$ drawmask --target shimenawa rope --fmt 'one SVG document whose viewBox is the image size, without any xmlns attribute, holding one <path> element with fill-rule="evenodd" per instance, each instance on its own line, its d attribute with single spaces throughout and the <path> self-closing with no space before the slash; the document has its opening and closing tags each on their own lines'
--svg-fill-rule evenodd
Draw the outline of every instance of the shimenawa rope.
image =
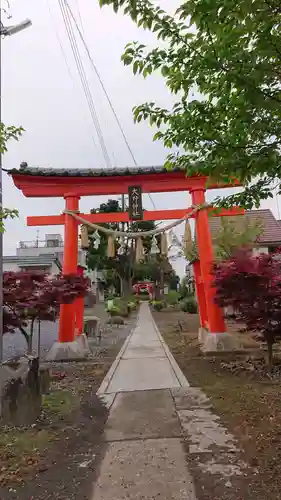
<svg viewBox="0 0 281 500">
<path fill-rule="evenodd" d="M 136 238 L 143 237 L 152 236 L 166 232 L 175 227 L 176 227 L 185 221 L 190 218 L 198 211 L 210 206 L 207 204 L 204 204 L 193 207 L 192 211 L 188 213 L 183 217 L 163 227 L 158 227 L 152 230 L 140 232 L 132 232 L 118 231 L 110 229 L 88 221 L 80 216 L 77 212 L 72 211 L 68 210 L 64 210 L 64 214 L 73 216 L 77 221 L 94 229 L 102 232 L 113 237 L 115 239 L 120 236 L 131 238 Z"/>
</svg>

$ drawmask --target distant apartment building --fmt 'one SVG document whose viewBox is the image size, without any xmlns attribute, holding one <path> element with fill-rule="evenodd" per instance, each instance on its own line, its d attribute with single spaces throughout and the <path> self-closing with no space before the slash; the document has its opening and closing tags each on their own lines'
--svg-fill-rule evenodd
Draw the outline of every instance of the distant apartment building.
<svg viewBox="0 0 281 500">
<path fill-rule="evenodd" d="M 63 262 L 64 244 L 63 239 L 61 234 L 46 234 L 44 240 L 37 239 L 33 241 L 20 241 L 16 250 L 16 255 L 3 257 L 3 271 L 27 271 L 34 270 L 56 275 L 62 271 Z M 86 252 L 78 247 L 78 265 L 85 267 L 85 274 L 90 278 L 92 294 L 96 296 L 96 300 L 100 302 L 104 301 L 104 276 L 102 271 L 90 270 L 86 270 Z"/>
<path fill-rule="evenodd" d="M 46 234 L 44 240 L 37 239 L 33 241 L 20 241 L 16 250 L 16 255 L 3 257 L 3 271 L 34 270 L 42 271 L 53 274 L 57 274 L 61 272 L 63 263 L 64 244 L 63 239 L 61 234 Z M 84 267 L 86 264 L 86 256 L 84 251 L 79 247 L 78 254 L 78 264 Z"/>
</svg>

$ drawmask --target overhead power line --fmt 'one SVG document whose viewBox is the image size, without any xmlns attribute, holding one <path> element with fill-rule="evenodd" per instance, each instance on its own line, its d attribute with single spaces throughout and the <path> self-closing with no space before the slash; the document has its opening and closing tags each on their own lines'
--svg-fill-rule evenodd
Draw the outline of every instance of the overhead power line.
<svg viewBox="0 0 281 500">
<path fill-rule="evenodd" d="M 111 163 L 110 159 L 103 136 L 95 108 L 92 96 L 84 68 L 79 51 L 79 50 L 69 15 L 68 9 L 66 7 L 66 0 L 59 0 L 59 4 L 62 16 L 74 58 L 83 89 L 88 105 L 91 117 L 98 137 L 101 148 L 105 161 L 107 167 L 111 167 Z"/>
<path fill-rule="evenodd" d="M 81 29 L 84 34 L 84 29 L 81 13 L 79 4 L 79 0 L 76 0 L 77 10 L 78 15 L 81 28 Z"/>
<path fill-rule="evenodd" d="M 67 0 L 65 0 L 66 5 L 73 20 L 86 51 L 89 59 L 96 75 L 100 83 L 105 95 L 111 109 L 115 118 L 128 150 L 133 160 L 135 166 L 137 166 L 137 162 L 124 132 L 123 128 L 117 115 L 107 91 L 99 73 L 91 55 L 89 49 L 82 33 L 77 22 L 69 4 Z"/>
<path fill-rule="evenodd" d="M 57 29 L 53 14 L 50 7 L 49 2 L 50 1 L 46 0 L 47 5 L 49 12 L 50 17 L 57 40 L 60 47 L 61 53 L 67 69 L 67 71 L 72 82 L 73 89 L 76 90 L 76 86 L 74 77 L 69 64 L 67 58 L 64 48 Z M 96 153 L 98 153 L 99 149 L 93 134 L 91 130 L 91 137 L 95 150 Z"/>
<path fill-rule="evenodd" d="M 70 15 L 75 25 L 77 30 L 85 49 L 88 56 L 89 60 L 96 75 L 103 90 L 111 110 L 114 116 L 127 148 L 135 166 L 137 166 L 137 162 L 131 147 L 128 141 L 121 123 L 115 110 L 98 70 L 92 57 L 89 49 L 83 34 L 81 30 L 70 6 L 67 0 L 64 0 Z M 155 204 L 149 192 L 148 195 L 155 210 L 156 208 Z"/>
</svg>

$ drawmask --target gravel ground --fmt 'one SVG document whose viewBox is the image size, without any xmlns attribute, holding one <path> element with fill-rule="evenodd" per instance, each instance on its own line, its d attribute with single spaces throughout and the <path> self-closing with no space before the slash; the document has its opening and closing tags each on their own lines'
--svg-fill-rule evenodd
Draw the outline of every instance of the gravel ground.
<svg viewBox="0 0 281 500">
<path fill-rule="evenodd" d="M 103 334 L 101 344 L 97 345 L 92 357 L 85 362 L 59 363 L 50 363 L 53 379 L 51 397 L 58 391 L 62 391 L 58 398 L 45 411 L 43 420 L 32 426 L 21 429 L 13 428 L 0 431 L 0 500 L 78 500 L 90 500 L 101 461 L 108 445 L 104 440 L 103 431 L 108 412 L 96 395 L 96 391 L 115 358 L 125 339 L 135 325 L 137 315 L 133 315 L 123 327 L 107 329 Z M 36 445 L 32 452 L 28 442 L 32 438 Z M 46 442 L 41 443 L 43 433 Z M 63 394 L 72 396 L 66 398 Z M 18 447 L 16 452 L 15 442 Z"/>
<path fill-rule="evenodd" d="M 3 357 L 4 361 L 15 357 L 24 355 L 26 351 L 26 343 L 25 339 L 19 331 L 12 334 L 8 333 L 4 335 L 3 340 Z M 46 354 L 51 347 L 53 343 L 57 340 L 58 334 L 58 322 L 55 323 L 43 321 L 41 325 L 41 338 L 40 345 L 41 343 L 40 352 L 41 356 L 44 358 Z M 33 340 L 33 348 L 35 353 L 37 353 L 38 340 L 37 327 L 36 327 Z"/>
<path fill-rule="evenodd" d="M 3 338 L 3 360 L 5 361 L 12 358 L 24 355 L 26 351 L 26 342 L 22 334 L 18 331 L 13 334 L 5 334 Z M 44 359 L 49 350 L 58 337 L 58 332 L 59 322 L 49 322 L 45 321 L 41 323 L 40 353 L 41 358 Z M 107 315 L 105 311 L 104 304 L 98 304 L 92 309 L 85 309 L 85 317 L 89 314 L 98 316 L 101 320 L 101 324 L 104 325 L 107 318 Z M 38 353 L 38 337 L 37 324 L 35 328 L 33 340 L 33 349 L 34 353 Z M 102 339 L 101 345 L 103 345 L 103 341 Z"/>
<path fill-rule="evenodd" d="M 235 483 L 228 473 L 225 481 L 232 483 L 232 487 L 221 488 L 221 484 L 214 471 L 210 474 L 202 473 L 201 463 L 205 463 L 203 459 L 197 460 L 197 454 L 187 453 L 187 459 L 194 478 L 198 500 L 266 500 L 281 500 L 281 476 L 280 472 L 281 450 L 281 410 L 279 364 L 276 358 L 275 373 L 270 378 L 265 376 L 264 363 L 260 363 L 260 353 L 257 359 L 250 359 L 246 349 L 244 361 L 234 353 L 222 353 L 216 356 L 204 356 L 198 344 L 197 333 L 199 323 L 197 315 L 187 314 L 175 311 L 155 312 L 153 315 L 159 329 L 172 353 L 191 386 L 201 388 L 211 401 L 213 413 L 220 417 L 220 421 L 236 439 L 240 446 L 243 461 L 251 468 L 239 476 Z M 248 334 L 239 334 L 239 328 L 235 331 L 232 324 L 232 333 L 246 340 L 246 347 L 253 345 Z M 185 324 L 181 332 L 178 327 L 179 320 Z"/>
</svg>

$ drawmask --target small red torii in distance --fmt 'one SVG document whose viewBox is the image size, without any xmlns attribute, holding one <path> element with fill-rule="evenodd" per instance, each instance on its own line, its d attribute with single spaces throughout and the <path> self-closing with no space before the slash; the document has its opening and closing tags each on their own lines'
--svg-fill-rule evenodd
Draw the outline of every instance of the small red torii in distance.
<svg viewBox="0 0 281 500">
<path fill-rule="evenodd" d="M 238 181 L 230 184 L 209 183 L 207 178 L 198 176 L 186 177 L 184 172 L 180 170 L 168 171 L 161 167 L 150 168 L 114 169 L 80 169 L 75 170 L 31 168 L 25 164 L 19 169 L 13 169 L 7 173 L 12 176 L 14 183 L 23 193 L 27 197 L 63 197 L 65 201 L 65 210 L 79 212 L 79 201 L 81 196 L 127 194 L 130 186 L 140 186 L 143 193 L 185 191 L 191 194 L 193 206 L 205 204 L 205 190 L 239 186 Z M 213 255 L 212 244 L 208 221 L 208 213 L 210 209 L 206 208 L 198 211 L 194 216 L 196 224 L 196 232 L 200 261 L 194 267 L 194 272 L 197 295 L 199 306 L 201 328 L 208 327 L 210 333 L 225 333 L 224 315 L 214 302 L 215 291 L 212 285 L 211 269 L 213 264 Z M 65 214 L 45 216 L 31 216 L 27 218 L 27 226 L 52 225 L 64 225 L 64 247 L 63 274 L 69 274 L 77 272 L 78 253 L 78 229 L 79 223 L 71 215 Z M 59 333 L 59 343 L 70 343 L 75 341 L 75 320 L 80 334 L 83 329 L 83 312 L 79 304 L 69 304 L 61 305 Z M 184 217 L 192 208 L 144 211 L 142 220 L 172 220 Z M 129 222 L 129 215 L 126 211 L 117 213 L 79 214 L 88 221 L 96 223 L 115 222 Z M 222 210 L 219 214 L 213 213 L 212 216 L 234 216 L 243 214 L 245 210 L 238 208 L 233 208 L 229 210 Z"/>
</svg>

